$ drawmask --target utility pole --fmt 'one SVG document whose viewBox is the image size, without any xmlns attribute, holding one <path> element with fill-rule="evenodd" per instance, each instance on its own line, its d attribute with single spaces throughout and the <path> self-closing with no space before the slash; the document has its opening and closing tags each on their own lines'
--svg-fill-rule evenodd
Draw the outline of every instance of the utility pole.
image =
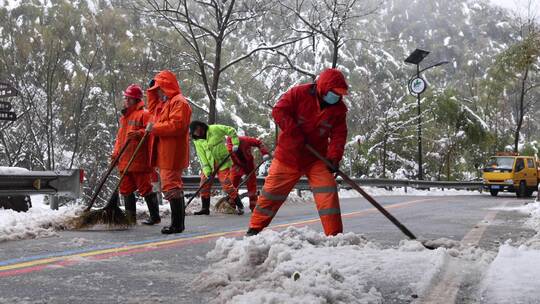
<svg viewBox="0 0 540 304">
<path fill-rule="evenodd" d="M 420 70 L 420 64 L 422 60 L 431 52 L 419 49 L 415 49 L 405 60 L 405 63 L 413 64 L 416 65 L 416 73 L 409 81 L 408 85 L 409 91 L 411 95 L 416 96 L 417 100 L 417 129 L 418 149 L 418 153 L 417 157 L 418 161 L 418 180 L 423 180 L 423 173 L 422 130 L 421 105 L 421 94 L 427 89 L 427 84 L 425 80 L 421 77 L 421 73 L 431 68 L 442 65 L 448 63 L 448 61 L 442 61 Z"/>
</svg>

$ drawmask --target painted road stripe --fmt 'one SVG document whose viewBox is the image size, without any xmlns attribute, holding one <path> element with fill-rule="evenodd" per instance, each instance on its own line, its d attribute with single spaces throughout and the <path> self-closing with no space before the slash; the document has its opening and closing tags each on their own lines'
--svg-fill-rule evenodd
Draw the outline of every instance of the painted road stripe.
<svg viewBox="0 0 540 304">
<path fill-rule="evenodd" d="M 198 243 L 214 239 L 224 236 L 230 236 L 243 235 L 246 229 L 231 231 L 219 232 L 201 235 L 189 236 L 180 237 L 182 238 L 150 240 L 131 242 L 126 246 L 113 247 L 109 248 L 105 246 L 97 249 L 73 250 L 45 255 L 7 260 L 0 263 L 0 277 L 4 277 L 19 274 L 27 273 L 45 269 L 47 265 L 53 264 L 62 266 L 68 263 L 77 263 L 76 258 L 89 258 L 101 260 L 116 256 L 134 253 L 153 251 L 161 249 L 191 244 Z M 312 224 L 320 222 L 319 217 L 307 220 L 273 225 L 269 228 L 278 229 L 293 226 L 300 226 Z M 402 208 L 419 203 L 436 200 L 436 198 L 421 199 L 385 206 L 386 209 L 395 209 Z M 347 213 L 342 215 L 343 218 L 348 218 L 360 216 L 378 212 L 376 208 L 371 208 L 365 210 Z"/>
<path fill-rule="evenodd" d="M 444 270 L 442 278 L 436 286 L 430 290 L 428 294 L 419 301 L 420 303 L 431 304 L 448 304 L 455 303 L 462 282 L 464 278 L 464 272 L 460 269 L 459 261 L 455 261 L 450 258 Z M 488 227 L 495 219 L 499 211 L 500 210 L 490 210 L 484 218 L 471 229 L 463 238 L 460 242 L 462 246 L 477 246 Z M 497 209 L 504 208 L 509 202 L 508 200 L 500 205 Z"/>
</svg>

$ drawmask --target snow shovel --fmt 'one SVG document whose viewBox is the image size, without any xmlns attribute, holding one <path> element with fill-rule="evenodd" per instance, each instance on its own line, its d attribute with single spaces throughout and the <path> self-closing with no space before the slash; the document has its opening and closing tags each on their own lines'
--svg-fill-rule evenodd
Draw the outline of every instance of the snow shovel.
<svg viewBox="0 0 540 304">
<path fill-rule="evenodd" d="M 237 189 L 240 189 L 249 179 L 254 173 L 258 171 L 258 170 L 266 161 L 267 160 L 262 160 L 256 167 L 247 174 L 245 178 L 241 181 L 237 187 Z M 221 205 L 225 202 L 229 200 L 229 196 L 227 195 L 219 200 L 216 204 L 215 208 L 219 209 Z"/>
<path fill-rule="evenodd" d="M 149 134 L 152 126 L 149 124 L 143 136 L 140 140 L 126 166 L 118 181 L 111 197 L 107 203 L 106 206 L 101 209 L 92 211 L 87 207 L 87 208 L 77 221 L 76 227 L 81 228 L 90 226 L 101 223 L 106 224 L 110 226 L 114 225 L 121 226 L 130 226 L 131 224 L 124 212 L 118 207 L 119 197 L 118 189 L 136 156 Z"/>
<path fill-rule="evenodd" d="M 197 190 L 191 197 L 185 205 L 185 209 L 187 209 L 187 208 L 194 198 L 197 197 L 200 192 L 205 185 L 209 183 L 213 183 L 215 176 L 218 172 L 220 167 L 224 165 L 228 160 L 231 156 L 230 152 L 214 169 L 206 180 Z"/>
<path fill-rule="evenodd" d="M 412 240 L 417 240 L 416 236 L 409 230 L 383 207 L 370 195 L 366 192 L 357 184 L 346 174 L 337 168 L 335 168 L 331 162 L 319 153 L 310 145 L 306 143 L 306 148 L 314 155 L 319 159 L 325 163 L 325 165 L 334 170 L 338 176 L 342 177 L 344 181 L 357 191 L 369 202 L 378 210 L 397 227 L 402 232 Z M 432 245 L 427 245 L 423 242 L 421 242 L 424 247 L 431 250 L 436 249 Z"/>
</svg>

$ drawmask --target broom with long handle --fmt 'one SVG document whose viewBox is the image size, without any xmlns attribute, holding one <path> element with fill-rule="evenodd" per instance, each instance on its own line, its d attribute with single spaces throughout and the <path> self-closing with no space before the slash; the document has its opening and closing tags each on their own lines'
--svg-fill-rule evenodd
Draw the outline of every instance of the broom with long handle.
<svg viewBox="0 0 540 304">
<path fill-rule="evenodd" d="M 86 208 L 85 207 L 85 212 L 89 211 L 93 206 L 103 186 L 113 170 L 116 166 L 118 164 L 119 160 L 127 149 L 129 142 L 129 140 L 124 143 L 124 144 L 121 148 L 118 154 L 113 160 L 106 171 L 101 178 Z"/>
<path fill-rule="evenodd" d="M 202 184 L 188 201 L 185 206 L 186 209 L 193 200 L 200 192 L 203 188 L 203 187 L 209 183 L 213 183 L 215 176 L 218 172 L 220 167 L 224 165 L 231 156 L 230 152 L 214 169 L 204 183 Z"/>
<path fill-rule="evenodd" d="M 253 174 L 258 171 L 258 169 L 268 160 L 264 160 L 264 159 L 252 170 L 251 170 L 239 184 L 236 188 L 237 188 L 237 190 L 245 184 Z M 229 200 L 229 196 L 227 194 L 226 196 L 220 199 L 216 204 L 215 208 L 219 209 L 223 203 Z"/>
<path fill-rule="evenodd" d="M 92 211 L 88 210 L 81 215 L 76 226 L 80 228 L 93 225 L 100 223 L 109 225 L 128 226 L 131 224 L 123 211 L 118 206 L 119 196 L 118 189 L 122 181 L 126 175 L 138 152 L 144 143 L 150 132 L 153 124 L 149 124 L 146 129 L 121 175 L 121 176 L 115 187 L 112 195 L 104 208 Z"/>
</svg>

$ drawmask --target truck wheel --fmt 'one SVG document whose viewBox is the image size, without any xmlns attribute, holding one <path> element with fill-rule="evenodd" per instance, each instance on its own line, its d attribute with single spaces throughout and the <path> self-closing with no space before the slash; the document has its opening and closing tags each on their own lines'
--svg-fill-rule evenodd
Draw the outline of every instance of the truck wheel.
<svg viewBox="0 0 540 304">
<path fill-rule="evenodd" d="M 519 185 L 518 191 L 516 191 L 516 196 L 519 197 L 526 197 L 527 195 L 527 189 L 526 185 L 524 181 L 521 181 Z"/>
<path fill-rule="evenodd" d="M 490 192 L 491 196 L 497 196 L 499 191 L 499 190 L 494 189 L 490 189 Z"/>
</svg>

